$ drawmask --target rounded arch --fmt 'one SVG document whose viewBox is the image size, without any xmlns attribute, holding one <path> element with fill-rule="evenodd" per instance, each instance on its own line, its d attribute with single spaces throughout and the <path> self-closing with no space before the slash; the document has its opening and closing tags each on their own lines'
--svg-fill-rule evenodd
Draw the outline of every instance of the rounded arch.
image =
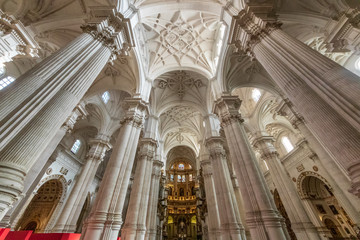
<svg viewBox="0 0 360 240">
<path fill-rule="evenodd" d="M 303 199 L 314 198 L 314 196 L 308 191 L 309 189 L 309 184 L 310 184 L 314 183 L 314 187 L 317 188 L 312 190 L 314 190 L 321 189 L 321 184 L 323 184 L 323 185 L 328 192 L 332 195 L 333 190 L 331 186 L 327 181 L 327 180 L 317 173 L 309 171 L 307 171 L 302 173 L 298 176 L 297 183 L 297 188 L 301 198 Z M 317 195 L 319 196 L 315 196 L 316 197 L 321 197 L 321 195 Z"/>
<path fill-rule="evenodd" d="M 39 183 L 35 191 L 34 195 L 17 225 L 16 230 L 32 230 L 36 232 L 45 232 L 50 224 L 51 224 L 51 220 L 56 213 L 64 199 L 66 190 L 66 182 L 62 176 L 50 176 Z"/>
<path fill-rule="evenodd" d="M 176 162 L 180 160 L 184 161 L 188 163 L 192 166 L 192 169 L 196 169 L 196 153 L 193 149 L 188 146 L 183 145 L 179 145 L 179 146 L 174 147 L 167 152 L 166 155 L 167 156 L 166 169 L 168 169 Z"/>
</svg>

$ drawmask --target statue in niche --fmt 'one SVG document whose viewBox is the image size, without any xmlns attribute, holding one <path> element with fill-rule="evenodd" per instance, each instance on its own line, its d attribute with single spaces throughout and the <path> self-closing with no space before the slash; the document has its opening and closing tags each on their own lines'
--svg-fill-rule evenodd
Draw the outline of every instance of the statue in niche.
<svg viewBox="0 0 360 240">
<path fill-rule="evenodd" d="M 182 188 L 180 188 L 180 196 L 184 196 L 184 189 Z"/>
</svg>

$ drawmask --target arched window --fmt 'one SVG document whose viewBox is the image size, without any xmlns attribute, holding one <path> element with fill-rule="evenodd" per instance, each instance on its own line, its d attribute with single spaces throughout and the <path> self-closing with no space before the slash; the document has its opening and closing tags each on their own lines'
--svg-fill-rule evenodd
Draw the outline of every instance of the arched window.
<svg viewBox="0 0 360 240">
<path fill-rule="evenodd" d="M 80 148 L 81 144 L 80 140 L 78 138 L 74 143 L 71 149 L 71 152 L 75 154 L 77 153 Z"/>
<path fill-rule="evenodd" d="M 184 164 L 179 164 L 178 167 L 179 170 L 184 170 Z"/>
<path fill-rule="evenodd" d="M 257 89 L 256 88 L 252 90 L 252 97 L 255 102 L 258 102 L 261 96 L 261 92 Z"/>
<path fill-rule="evenodd" d="M 282 137 L 281 141 L 287 152 L 291 152 L 294 148 L 294 146 L 293 146 L 288 138 L 289 137 Z"/>
<path fill-rule="evenodd" d="M 109 101 L 110 97 L 110 95 L 108 91 L 104 92 L 102 95 L 102 99 L 105 104 Z"/>
<path fill-rule="evenodd" d="M 0 90 L 6 87 L 10 84 L 15 81 L 15 80 L 16 79 L 11 76 L 7 76 L 0 79 Z"/>
</svg>

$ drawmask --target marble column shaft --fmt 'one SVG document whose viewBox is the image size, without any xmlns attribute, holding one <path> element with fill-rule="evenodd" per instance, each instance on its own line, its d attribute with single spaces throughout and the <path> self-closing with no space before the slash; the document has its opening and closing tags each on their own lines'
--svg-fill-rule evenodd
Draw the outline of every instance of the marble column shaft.
<svg viewBox="0 0 360 240">
<path fill-rule="evenodd" d="M 55 136 L 49 143 L 36 162 L 36 166 L 34 164 L 27 174 L 24 181 L 24 187 L 23 192 L 25 196 L 19 201 L 15 203 L 14 207 L 9 210 L 6 215 L 8 223 L 10 223 L 13 229 L 17 224 L 17 220 L 19 220 L 21 214 L 20 211 L 22 212 L 25 210 L 24 204 L 25 204 L 47 169 L 56 158 L 56 153 L 54 156 L 54 151 L 66 133 L 71 131 L 78 118 L 85 116 L 86 113 L 82 105 L 78 105 L 73 111 L 63 125 L 57 132 Z"/>
<path fill-rule="evenodd" d="M 99 139 L 95 139 L 88 141 L 91 146 L 89 151 L 86 157 L 85 163 L 66 202 L 54 228 L 52 231 L 57 232 L 71 233 L 76 231 L 76 224 L 82 208 L 85 202 L 91 184 L 95 177 L 96 172 L 99 165 L 102 161 L 105 155 L 106 151 L 110 149 L 111 145 L 105 140 Z"/>
<path fill-rule="evenodd" d="M 146 220 L 146 227 L 147 229 L 145 239 L 154 240 L 156 240 L 157 230 L 157 214 L 158 210 L 159 194 L 160 185 L 161 171 L 163 164 L 161 161 L 157 160 L 156 159 L 153 163 L 152 176 L 151 183 L 151 187 L 150 191 L 148 208 Z"/>
<path fill-rule="evenodd" d="M 122 125 L 105 172 L 94 204 L 89 217 L 84 225 L 81 239 L 88 240 L 112 240 L 117 238 L 122 224 L 122 212 L 129 184 L 131 172 L 134 164 L 134 160 L 138 143 L 141 130 L 143 127 L 145 116 L 147 112 L 147 106 L 145 102 L 137 98 L 133 98 L 126 100 L 129 107 L 126 118 L 122 121 Z"/>
<path fill-rule="evenodd" d="M 253 144 L 261 153 L 261 158 L 267 162 L 272 180 L 273 180 L 277 190 L 284 205 L 287 213 L 291 222 L 291 226 L 298 239 L 320 240 L 319 235 L 316 230 L 315 227 L 308 216 L 306 211 L 302 203 L 299 195 L 296 189 L 291 180 L 287 175 L 285 167 L 283 166 L 278 157 L 278 153 L 273 145 L 273 138 L 270 136 L 262 136 L 255 139 Z"/>
<path fill-rule="evenodd" d="M 71 79 L 64 84 L 62 86 L 51 99 L 46 98 L 47 94 L 42 97 L 35 98 L 39 101 L 44 98 L 42 110 L 36 114 L 32 113 L 27 116 L 29 121 L 25 124 L 12 137 L 11 141 L 3 140 L 9 143 L 5 146 L 2 146 L 0 153 L 2 172 L 1 190 L 0 219 L 2 218 L 12 203 L 22 191 L 24 178 L 27 172 L 45 149 L 48 142 L 55 137 L 56 133 L 53 129 L 59 129 L 72 110 L 80 100 L 104 66 L 110 57 L 112 52 L 98 41 L 98 46 L 92 53 L 90 58 L 82 64 L 82 68 L 73 75 Z M 10 114 L 14 116 L 18 114 Z"/>
<path fill-rule="evenodd" d="M 155 156 L 157 143 L 154 139 L 142 139 L 140 142 L 140 149 L 138 154 L 138 158 L 136 166 L 135 175 L 133 186 L 130 197 L 129 207 L 130 211 L 128 211 L 126 216 L 125 223 L 122 229 L 122 238 L 126 240 L 141 240 L 145 239 L 146 227 L 146 220 L 148 208 L 148 201 L 145 199 L 149 200 L 153 162 Z"/>
<path fill-rule="evenodd" d="M 257 17 L 246 8 L 234 19 L 236 27 L 233 40 L 241 50 L 248 51 L 256 58 L 294 105 L 297 111 L 304 117 L 305 121 L 322 144 L 335 158 L 349 174 L 352 182 L 351 191 L 360 198 L 360 162 L 358 161 L 360 153 L 359 141 L 360 137 L 360 101 L 358 101 L 360 94 L 360 82 L 359 77 L 349 71 L 281 30 L 278 23 L 265 22 Z"/>
<path fill-rule="evenodd" d="M 266 185 L 264 177 L 260 170 L 255 156 L 248 140 L 239 111 L 241 100 L 234 96 L 224 96 L 216 102 L 214 110 L 220 118 L 222 123 L 229 149 L 231 158 L 237 178 L 241 182 L 240 187 L 241 193 L 243 197 L 246 214 L 247 226 L 253 239 L 261 240 L 264 239 L 288 239 L 288 234 L 283 227 L 284 219 L 279 215 L 269 190 Z"/>
<path fill-rule="evenodd" d="M 202 160 L 201 161 L 201 165 L 203 172 L 204 184 L 208 209 L 208 232 L 209 240 L 215 240 L 220 239 L 221 236 L 220 227 L 219 206 L 220 207 L 217 202 L 214 182 L 213 173 L 211 162 L 209 159 L 204 159 Z"/>
<path fill-rule="evenodd" d="M 212 166 L 214 179 L 215 189 L 217 200 L 218 205 L 222 207 L 223 211 L 219 212 L 220 222 L 221 239 L 239 239 L 237 240 L 245 239 L 245 232 L 243 226 L 241 225 L 239 213 L 237 210 L 237 205 L 236 201 L 234 197 L 234 192 L 226 159 L 226 155 L 225 151 L 223 147 L 223 140 L 219 137 L 211 137 L 206 140 L 206 146 L 209 152 Z"/>
</svg>

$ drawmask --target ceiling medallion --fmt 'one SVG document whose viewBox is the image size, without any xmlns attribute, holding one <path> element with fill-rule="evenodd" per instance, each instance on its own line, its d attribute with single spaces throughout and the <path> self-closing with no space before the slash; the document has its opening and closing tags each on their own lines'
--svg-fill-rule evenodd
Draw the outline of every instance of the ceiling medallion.
<svg viewBox="0 0 360 240">
<path fill-rule="evenodd" d="M 177 92 L 177 93 L 181 100 L 184 97 L 186 88 L 192 88 L 194 87 L 198 89 L 204 85 L 200 79 L 195 79 L 189 76 L 190 75 L 183 71 L 177 71 L 179 72 L 174 72 L 170 78 L 165 80 L 160 80 L 158 84 L 158 87 L 162 89 L 168 88 L 173 91 Z"/>
</svg>

